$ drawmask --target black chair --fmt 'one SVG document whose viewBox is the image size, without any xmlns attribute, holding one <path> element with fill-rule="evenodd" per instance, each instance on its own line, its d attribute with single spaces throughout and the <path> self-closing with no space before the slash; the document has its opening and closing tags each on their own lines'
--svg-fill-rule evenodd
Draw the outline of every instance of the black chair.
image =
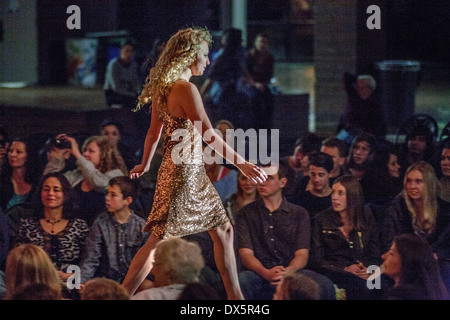
<svg viewBox="0 0 450 320">
<path fill-rule="evenodd" d="M 405 121 L 399 129 L 396 136 L 395 144 L 397 145 L 405 141 L 407 136 L 411 134 L 414 130 L 420 127 L 429 129 L 432 135 L 432 140 L 433 138 L 432 144 L 436 143 L 438 136 L 439 129 L 437 121 L 431 116 L 427 114 L 419 113 L 421 114 L 416 114 L 412 115 L 409 119 Z"/>
<path fill-rule="evenodd" d="M 444 127 L 441 133 L 439 138 L 439 142 L 441 143 L 445 140 L 449 138 L 450 138 L 450 120 Z"/>
</svg>

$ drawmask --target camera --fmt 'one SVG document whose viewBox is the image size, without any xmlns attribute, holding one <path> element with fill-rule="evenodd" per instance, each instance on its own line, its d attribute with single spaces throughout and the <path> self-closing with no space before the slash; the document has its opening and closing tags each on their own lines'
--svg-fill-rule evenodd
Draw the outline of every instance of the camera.
<svg viewBox="0 0 450 320">
<path fill-rule="evenodd" d="M 65 139 L 61 139 L 55 138 L 53 141 L 54 148 L 55 147 L 59 149 L 70 149 L 71 147 L 71 142 Z"/>
</svg>

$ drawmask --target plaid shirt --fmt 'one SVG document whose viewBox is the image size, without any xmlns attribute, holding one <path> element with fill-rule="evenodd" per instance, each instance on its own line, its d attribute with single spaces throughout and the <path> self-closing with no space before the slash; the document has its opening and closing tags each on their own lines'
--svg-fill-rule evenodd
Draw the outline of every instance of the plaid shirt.
<svg viewBox="0 0 450 320">
<path fill-rule="evenodd" d="M 113 214 L 108 212 L 102 212 L 93 224 L 86 240 L 83 252 L 83 256 L 80 267 L 81 271 L 81 281 L 83 283 L 95 277 L 105 277 L 116 281 L 121 282 L 125 276 L 132 260 L 139 249 L 144 245 L 150 234 L 141 231 L 146 221 L 132 212 L 128 222 L 122 224 L 116 221 Z"/>
</svg>

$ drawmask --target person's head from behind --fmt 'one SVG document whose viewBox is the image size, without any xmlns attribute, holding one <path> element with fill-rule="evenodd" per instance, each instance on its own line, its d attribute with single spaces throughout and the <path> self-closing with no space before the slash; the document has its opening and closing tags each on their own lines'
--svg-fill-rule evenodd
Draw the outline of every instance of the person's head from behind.
<svg viewBox="0 0 450 320">
<path fill-rule="evenodd" d="M 381 267 L 382 272 L 394 280 L 396 286 L 412 284 L 416 284 L 422 286 L 425 291 L 428 299 L 437 300 L 444 299 L 447 295 L 446 290 L 442 282 L 438 262 L 428 241 L 413 233 L 400 234 L 395 237 L 389 251 L 382 255 L 383 263 Z"/>
<path fill-rule="evenodd" d="M 120 58 L 121 60 L 125 65 L 130 64 L 134 56 L 134 44 L 131 40 L 127 39 L 121 44 L 120 53 Z"/>
<path fill-rule="evenodd" d="M 95 166 L 101 173 L 105 173 L 113 169 L 121 169 L 124 175 L 128 173 L 123 159 L 115 146 L 110 143 L 109 140 L 102 136 L 91 136 L 85 140 L 82 149 L 83 156 Z"/>
<path fill-rule="evenodd" d="M 320 300 L 320 288 L 316 281 L 305 275 L 300 273 L 291 273 L 287 274 L 277 286 L 274 295 L 274 300 Z"/>
<path fill-rule="evenodd" d="M 42 214 L 46 211 L 51 211 L 57 209 L 62 209 L 63 218 L 69 218 L 73 215 L 75 208 L 74 191 L 64 174 L 59 172 L 46 174 L 42 179 L 38 187 L 39 201 L 36 201 L 37 203 L 36 207 L 41 207 Z"/>
<path fill-rule="evenodd" d="M 242 31 L 239 29 L 233 28 L 229 28 L 224 31 L 222 36 L 221 39 L 221 43 L 224 48 L 224 50 L 235 50 L 241 46 L 242 42 Z"/>
<path fill-rule="evenodd" d="M 35 284 L 29 284 L 21 287 L 17 289 L 15 293 L 11 298 L 11 300 L 59 300 L 63 299 L 61 291 L 52 287 L 47 284 L 43 283 L 37 283 Z"/>
<path fill-rule="evenodd" d="M 126 289 L 117 282 L 111 279 L 105 278 L 95 278 L 86 282 L 80 293 L 80 299 L 83 300 L 129 300 L 130 297 Z"/>
<path fill-rule="evenodd" d="M 307 132 L 295 142 L 294 153 L 294 159 L 296 164 L 299 165 L 306 170 L 308 169 L 308 158 L 311 153 L 319 151 L 321 147 L 322 138 L 316 134 L 311 132 Z"/>
<path fill-rule="evenodd" d="M 122 136 L 123 126 L 119 121 L 109 119 L 104 121 L 101 125 L 100 130 L 101 135 L 108 139 L 113 146 L 117 146 Z"/>
<path fill-rule="evenodd" d="M 168 238 L 157 243 L 154 253 L 154 264 L 151 273 L 154 277 L 154 287 L 160 287 L 172 284 L 186 284 L 199 281 L 198 278 L 201 270 L 205 265 L 200 246 L 194 242 L 190 242 L 180 238 Z"/>
<path fill-rule="evenodd" d="M 362 100 L 366 100 L 372 95 L 376 88 L 376 82 L 374 78 L 372 76 L 368 75 L 361 75 L 357 77 L 357 78 L 355 86 L 357 92 L 359 96 Z"/>
<path fill-rule="evenodd" d="M 105 197 L 106 207 L 109 212 L 117 212 L 128 208 L 136 197 L 136 191 L 137 193 L 135 182 L 126 176 L 118 176 L 110 179 L 108 184 L 107 193 Z"/>
<path fill-rule="evenodd" d="M 186 285 L 179 297 L 178 300 L 221 300 L 220 296 L 215 288 L 206 283 L 200 282 L 193 282 L 195 283 L 190 283 Z"/>
<path fill-rule="evenodd" d="M 262 169 L 267 175 L 267 179 L 263 182 L 257 183 L 257 189 L 260 196 L 264 198 L 273 197 L 282 197 L 282 189 L 286 186 L 287 182 L 287 168 L 281 163 L 277 165 L 273 164 L 262 165 Z"/>
<path fill-rule="evenodd" d="M 312 153 L 309 157 L 309 175 L 313 190 L 317 192 L 320 192 L 325 189 L 330 187 L 329 182 L 330 175 L 333 169 L 333 160 L 331 156 L 325 153 L 321 152 Z"/>
<path fill-rule="evenodd" d="M 42 283 L 47 285 L 61 293 L 61 283 L 58 276 L 57 271 L 47 253 L 42 248 L 32 244 L 21 244 L 11 250 L 7 257 L 5 274 L 6 282 L 6 293 L 5 298 L 9 299 L 14 296 L 17 290 L 25 286 Z"/>
</svg>

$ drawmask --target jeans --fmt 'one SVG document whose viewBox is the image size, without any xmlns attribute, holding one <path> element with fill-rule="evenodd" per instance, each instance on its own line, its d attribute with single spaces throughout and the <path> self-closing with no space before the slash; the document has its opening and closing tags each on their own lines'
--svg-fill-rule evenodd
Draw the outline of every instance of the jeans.
<svg viewBox="0 0 450 320">
<path fill-rule="evenodd" d="M 243 271 L 239 273 L 239 279 L 242 291 L 246 300 L 273 300 L 273 294 L 275 293 L 276 287 L 253 271 Z M 321 290 L 320 299 L 323 300 L 336 300 L 335 290 L 333 282 L 327 277 L 313 271 L 305 269 L 296 271 L 303 274 L 317 282 Z"/>
</svg>

